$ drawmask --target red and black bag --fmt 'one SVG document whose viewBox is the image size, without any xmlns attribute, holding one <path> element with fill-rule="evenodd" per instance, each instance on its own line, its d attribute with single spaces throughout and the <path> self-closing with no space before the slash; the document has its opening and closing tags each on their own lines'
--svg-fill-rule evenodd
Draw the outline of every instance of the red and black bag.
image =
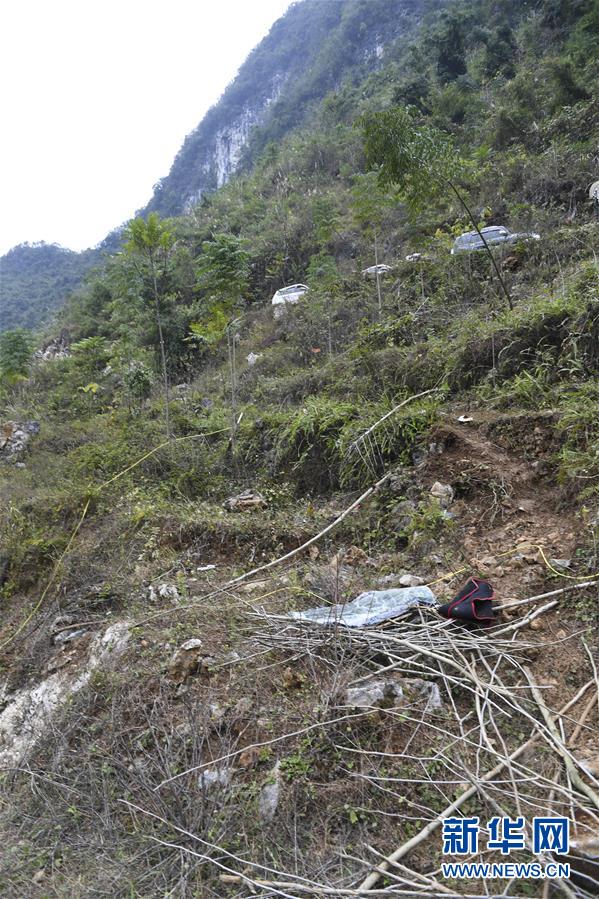
<svg viewBox="0 0 599 899">
<path fill-rule="evenodd" d="M 450 602 L 443 605 L 438 608 L 439 613 L 445 617 L 449 618 L 488 626 L 495 620 L 495 616 L 492 604 L 494 597 L 494 592 L 492 587 L 488 582 L 476 577 L 471 577 L 460 591 Z"/>
</svg>

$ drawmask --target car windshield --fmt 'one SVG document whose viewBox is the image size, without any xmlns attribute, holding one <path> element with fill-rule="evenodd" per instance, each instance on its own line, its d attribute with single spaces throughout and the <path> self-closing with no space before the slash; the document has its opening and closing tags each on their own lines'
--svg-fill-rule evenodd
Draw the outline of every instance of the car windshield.
<svg viewBox="0 0 599 899">
<path fill-rule="evenodd" d="M 483 246 L 483 240 L 477 231 L 472 231 L 461 235 L 456 241 L 456 246 L 463 247 L 474 247 Z M 485 240 L 492 241 L 498 238 L 503 238 L 508 236 L 508 232 L 506 228 L 493 226 L 482 229 L 481 233 Z"/>
<path fill-rule="evenodd" d="M 298 284 L 296 285 L 289 286 L 278 291 L 280 294 L 284 295 L 292 293 L 302 292 L 308 289 L 305 285 Z"/>
<path fill-rule="evenodd" d="M 462 235 L 456 239 L 456 245 L 461 246 L 467 246 L 474 245 L 482 243 L 480 236 L 475 232 L 471 232 Z"/>
</svg>

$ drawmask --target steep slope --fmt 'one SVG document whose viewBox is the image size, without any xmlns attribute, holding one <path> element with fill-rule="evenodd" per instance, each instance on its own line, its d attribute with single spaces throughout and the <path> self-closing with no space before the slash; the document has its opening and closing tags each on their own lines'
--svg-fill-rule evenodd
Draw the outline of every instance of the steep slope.
<svg viewBox="0 0 599 899">
<path fill-rule="evenodd" d="M 159 183 L 146 211 L 156 211 L 163 215 L 176 215 L 209 191 L 223 185 L 241 164 L 248 166 L 269 141 L 277 140 L 307 118 L 313 105 L 348 76 L 357 81 L 379 66 L 389 47 L 401 36 L 407 36 L 426 5 L 420 0 L 379 0 L 375 3 L 364 0 L 306 0 L 293 5 L 242 65 L 236 78 L 194 131 L 186 139 L 167 177 Z"/>
<path fill-rule="evenodd" d="M 63 315 L 59 354 L 33 360 L 28 377 L 0 384 L 0 797 L 0 893 L 6 897 L 243 899 L 247 896 L 558 896 L 591 899 L 599 874 L 596 858 L 599 758 L 596 650 L 599 585 L 599 227 L 586 189 L 597 162 L 599 61 L 589 51 L 597 20 L 597 2 L 466 0 L 432 16 L 405 53 L 359 82 L 342 84 L 295 130 L 188 213 L 138 230 L 161 247 L 160 258 L 118 253 L 75 295 Z M 410 101 L 418 110 L 411 122 L 443 147 L 452 138 L 460 158 L 459 186 L 478 222 L 540 232 L 541 237 L 494 250 L 512 302 L 506 302 L 486 254 L 451 255 L 454 237 L 470 227 L 458 200 L 419 181 L 426 200 L 415 217 L 396 188 L 384 188 L 367 165 L 360 115 Z M 534 879 L 466 880 L 443 872 L 442 818 L 480 818 L 482 860 L 505 862 L 499 843 L 487 846 L 491 819 L 525 817 L 525 844 L 508 861 L 540 862 L 530 840 L 534 817 L 569 817 L 572 875 Z M 472 575 L 489 580 L 496 592 L 492 625 L 468 628 L 429 605 L 369 627 L 321 627 L 290 614 L 350 603 L 361 592 L 419 584 L 427 601 L 449 601 Z M 274 288 L 301 278 L 310 290 L 275 320 L 270 300 Z M 361 274 L 375 254 L 392 268 L 379 287 Z M 165 399 L 162 360 L 171 384 Z M 166 439 L 166 403 L 173 437 Z"/>
<path fill-rule="evenodd" d="M 253 50 L 224 94 L 184 142 L 168 175 L 156 185 L 153 197 L 141 214 L 155 211 L 168 216 L 180 214 L 201 197 L 223 185 L 240 166 L 249 167 L 269 141 L 276 141 L 306 119 L 315 105 L 346 78 L 358 82 L 383 64 L 389 48 L 408 35 L 425 11 L 442 5 L 442 0 L 378 0 L 300 0 L 275 23 L 266 38 Z M 100 260 L 103 249 L 114 249 L 114 234 L 110 246 L 77 254 L 59 247 L 22 245 L 0 259 L 0 331 L 19 326 L 34 328 L 47 321 L 80 282 L 85 272 Z"/>
</svg>

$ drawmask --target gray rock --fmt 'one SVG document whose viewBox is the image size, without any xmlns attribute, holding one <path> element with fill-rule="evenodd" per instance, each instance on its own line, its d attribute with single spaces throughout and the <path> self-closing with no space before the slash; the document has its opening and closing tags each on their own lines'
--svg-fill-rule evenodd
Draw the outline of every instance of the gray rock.
<svg viewBox="0 0 599 899">
<path fill-rule="evenodd" d="M 56 634 L 53 638 L 53 642 L 57 645 L 63 645 L 73 641 L 87 633 L 87 629 L 83 628 L 70 631 L 68 630 Z"/>
<path fill-rule="evenodd" d="M 572 559 L 557 559 L 553 558 L 549 560 L 551 565 L 556 568 L 562 570 L 569 569 L 572 564 Z"/>
<path fill-rule="evenodd" d="M 199 673 L 203 663 L 201 651 L 202 641 L 198 638 L 191 638 L 184 643 L 176 650 L 171 659 L 169 664 L 168 671 L 169 676 L 176 684 L 183 684 L 193 675 Z"/>
<path fill-rule="evenodd" d="M 388 588 L 395 587 L 415 587 L 425 585 L 426 583 L 425 579 L 405 571 L 401 571 L 388 574 L 377 579 L 377 583 Z"/>
<path fill-rule="evenodd" d="M 400 577 L 399 582 L 400 586 L 405 587 L 416 587 L 420 586 L 424 584 L 424 579 L 418 576 L 413 575 L 409 574 L 405 574 Z"/>
<path fill-rule="evenodd" d="M 351 707 L 360 709 L 392 707 L 403 698 L 403 691 L 401 686 L 393 680 L 381 678 L 368 681 L 361 685 L 347 690 L 345 697 L 345 704 Z"/>
<path fill-rule="evenodd" d="M 417 678 L 406 681 L 406 689 L 409 696 L 413 692 L 417 695 L 427 699 L 425 710 L 430 711 L 442 708 L 443 704 L 441 697 L 439 686 L 433 681 L 427 681 Z"/>
<path fill-rule="evenodd" d="M 410 526 L 416 510 L 416 506 L 414 502 L 410 500 L 403 500 L 397 504 L 394 510 L 394 514 L 396 526 L 400 531 Z"/>
<path fill-rule="evenodd" d="M 148 588 L 148 597 L 150 602 L 156 602 L 160 599 L 165 599 L 180 600 L 181 597 L 177 588 L 174 584 L 163 583 L 155 587 L 151 584 Z"/>
<path fill-rule="evenodd" d="M 280 799 L 281 791 L 281 785 L 280 762 L 278 761 L 270 772 L 268 781 L 262 788 L 259 799 L 259 811 L 260 819 L 265 823 L 269 823 L 273 820 L 277 810 Z"/>
<path fill-rule="evenodd" d="M 221 787 L 225 787 L 230 783 L 232 776 L 232 772 L 230 768 L 209 768 L 201 772 L 198 778 L 198 783 L 200 788 L 209 792 Z"/>
<path fill-rule="evenodd" d="M 201 648 L 202 644 L 202 640 L 198 638 L 192 638 L 182 643 L 179 649 L 183 651 L 188 651 L 195 650 Z"/>
<path fill-rule="evenodd" d="M 69 348 L 69 338 L 65 330 L 59 336 L 54 339 L 44 347 L 34 353 L 34 358 L 39 359 L 45 362 L 58 359 L 68 358 L 71 354 Z"/>
<path fill-rule="evenodd" d="M 444 444 L 433 441 L 429 445 L 428 449 L 430 454 L 435 455 L 442 455 L 445 449 Z"/>
<path fill-rule="evenodd" d="M 416 678 L 402 678 L 391 675 L 378 678 L 374 677 L 353 688 L 348 688 L 345 695 L 344 705 L 359 709 L 377 709 L 392 708 L 401 704 L 406 705 L 426 700 L 425 711 L 433 711 L 442 707 L 442 701 L 438 685 L 434 682 Z"/>
<path fill-rule="evenodd" d="M 378 578 L 377 583 L 380 585 L 390 587 L 394 586 L 399 585 L 401 577 L 404 576 L 397 573 L 392 573 Z"/>
<path fill-rule="evenodd" d="M 7 421 L 0 428 L 0 460 L 7 462 L 12 462 L 22 468 L 22 464 L 18 458 L 22 453 L 32 437 L 36 436 L 40 430 L 40 423 L 37 421 L 27 421 L 23 422 Z"/>
<path fill-rule="evenodd" d="M 439 499 L 442 506 L 447 507 L 451 504 L 454 498 L 454 491 L 451 485 L 443 484 L 440 482 L 435 482 L 431 488 L 430 493 L 433 496 Z"/>
</svg>

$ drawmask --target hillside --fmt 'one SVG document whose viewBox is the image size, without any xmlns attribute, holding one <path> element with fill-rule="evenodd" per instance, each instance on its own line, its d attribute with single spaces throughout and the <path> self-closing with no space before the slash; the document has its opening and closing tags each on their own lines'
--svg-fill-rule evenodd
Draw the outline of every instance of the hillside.
<svg viewBox="0 0 599 899">
<path fill-rule="evenodd" d="M 241 165 L 248 167 L 270 141 L 276 141 L 307 119 L 326 93 L 348 79 L 358 83 L 366 74 L 379 68 L 391 49 L 403 46 L 425 10 L 440 5 L 440 0 L 377 0 L 376 4 L 363 0 L 313 0 L 293 4 L 244 62 L 233 82 L 184 142 L 168 174 L 155 186 L 152 198 L 141 214 L 157 211 L 164 216 L 177 215 L 226 182 Z M 97 249 L 76 253 L 50 244 L 18 246 L 0 259 L 0 331 L 16 327 L 36 328 L 47 323 L 92 266 L 100 264 L 104 250 L 116 251 L 119 237 L 114 232 Z"/>
<path fill-rule="evenodd" d="M 92 251 L 77 253 L 56 245 L 42 243 L 38 244 L 22 244 L 13 248 L 0 259 L 0 332 L 14 327 L 37 328 L 48 323 L 70 292 L 80 285 L 84 274 L 97 258 Z"/>
<path fill-rule="evenodd" d="M 80 286 L 91 269 L 101 264 L 106 255 L 118 251 L 120 240 L 117 232 L 111 232 L 97 247 L 80 252 L 72 251 L 56 244 L 39 243 L 18 245 L 0 258 L 0 333 L 15 328 L 22 328 L 38 331 L 54 322 L 56 314 L 64 304 L 68 296 Z"/>
<path fill-rule="evenodd" d="M 248 168 L 269 142 L 275 142 L 308 118 L 315 105 L 331 90 L 339 87 L 346 78 L 358 82 L 370 72 L 379 68 L 386 55 L 400 41 L 403 46 L 427 7 L 441 6 L 442 2 L 424 3 L 419 0 L 378 0 L 377 4 L 363 0 L 312 0 L 293 4 L 284 16 L 275 23 L 267 36 L 241 66 L 236 78 L 194 131 L 187 137 L 167 177 L 161 179 L 145 212 L 156 211 L 163 215 L 177 215 L 228 180 L 240 165 Z"/>
<path fill-rule="evenodd" d="M 0 796 L 0 893 L 7 897 L 194 897 L 499 896 L 590 899 L 596 894 L 599 799 L 598 607 L 599 591 L 599 225 L 587 188 L 598 177 L 599 6 L 594 2 L 463 1 L 412 9 L 417 20 L 407 40 L 340 77 L 332 46 L 310 63 L 322 100 L 309 94 L 309 70 L 288 81 L 306 101 L 305 119 L 283 134 L 265 117 L 236 174 L 175 217 L 162 218 L 155 209 L 130 224 L 122 245 L 72 295 L 36 356 L 21 333 L 0 337 Z M 350 59 L 357 12 L 382 21 L 393 5 L 373 0 L 333 10 Z M 492 226 L 509 229 L 513 237 L 473 252 L 456 252 L 456 237 Z M 537 864 L 537 868 L 464 878 L 444 862 Z M 318 35 L 332 4 L 299 4 L 289 20 Z M 570 845 L 543 845 L 534 819 L 567 818 Z M 295 282 L 308 287 L 296 303 L 272 307 L 273 293 Z M 363 273 L 376 263 L 387 267 L 378 279 Z M 443 610 L 463 590 L 467 602 Z M 186 197 L 183 167 L 176 196 Z"/>
</svg>

